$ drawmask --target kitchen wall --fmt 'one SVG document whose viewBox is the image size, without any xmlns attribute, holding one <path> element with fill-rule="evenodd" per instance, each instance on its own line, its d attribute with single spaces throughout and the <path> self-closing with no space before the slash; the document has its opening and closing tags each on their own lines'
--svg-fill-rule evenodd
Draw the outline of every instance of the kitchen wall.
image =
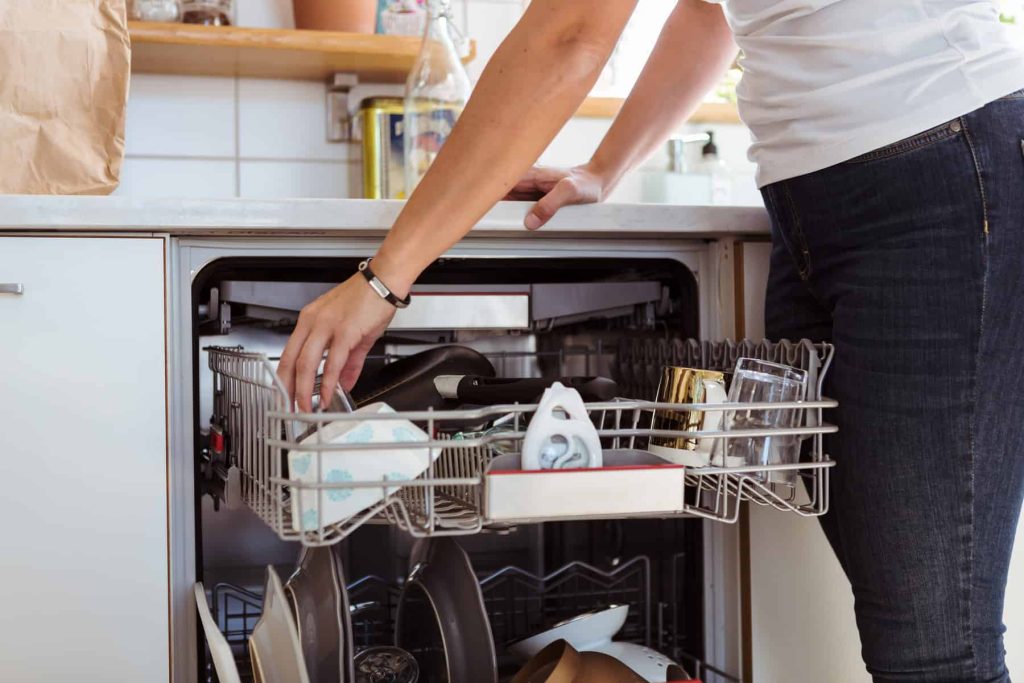
<svg viewBox="0 0 1024 683">
<path fill-rule="evenodd" d="M 358 144 L 332 144 L 325 141 L 324 86 L 317 82 L 240 78 L 223 78 L 135 74 L 132 79 L 128 110 L 126 158 L 117 194 L 144 197 L 282 198 L 287 197 L 323 198 L 361 196 L 361 158 Z M 455 22 L 477 42 L 477 57 L 468 67 L 471 78 L 476 79 L 498 44 L 521 16 L 523 0 L 453 0 Z M 570 121 L 539 160 L 551 165 L 570 165 L 587 160 L 610 124 L 610 120 L 578 118 Z M 737 200 L 742 203 L 760 203 L 753 181 L 753 168 L 744 158 L 748 140 L 746 128 L 736 125 L 690 127 L 686 129 L 714 129 L 721 156 L 736 174 Z M 254 27 L 292 27 L 291 0 L 236 0 L 236 24 Z M 640 176 L 635 173 L 625 179 L 612 199 L 616 201 L 638 201 L 640 194 Z M 663 152 L 649 162 L 652 167 L 668 163 Z"/>
</svg>

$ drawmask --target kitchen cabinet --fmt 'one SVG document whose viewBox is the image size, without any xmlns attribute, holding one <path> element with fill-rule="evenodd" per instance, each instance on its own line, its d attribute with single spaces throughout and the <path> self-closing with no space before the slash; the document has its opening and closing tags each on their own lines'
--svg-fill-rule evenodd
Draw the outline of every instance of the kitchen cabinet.
<svg viewBox="0 0 1024 683">
<path fill-rule="evenodd" d="M 0 283 L 23 285 L 0 295 L 0 477 L 5 483 L 0 508 L 3 525 L 3 580 L 0 584 L 0 672 L 10 681 L 165 681 L 169 679 L 166 381 L 165 240 L 157 237 L 24 237 L 0 235 Z"/>
</svg>

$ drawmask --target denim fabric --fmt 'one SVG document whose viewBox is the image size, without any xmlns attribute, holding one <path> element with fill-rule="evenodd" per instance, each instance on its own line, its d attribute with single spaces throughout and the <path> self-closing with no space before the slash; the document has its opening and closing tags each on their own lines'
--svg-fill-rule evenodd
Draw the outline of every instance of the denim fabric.
<svg viewBox="0 0 1024 683">
<path fill-rule="evenodd" d="M 834 416 L 841 431 L 827 445 L 837 464 L 831 480 L 831 508 L 821 523 L 852 586 L 863 657 L 876 682 L 1008 682 L 1002 634 L 1003 598 L 1015 528 L 1024 495 L 1024 113 L 1024 91 L 898 143 L 827 169 L 770 185 L 763 192 L 773 223 L 773 251 L 766 315 L 770 338 L 832 340 L 837 350 L 827 392 L 841 403 Z"/>
</svg>

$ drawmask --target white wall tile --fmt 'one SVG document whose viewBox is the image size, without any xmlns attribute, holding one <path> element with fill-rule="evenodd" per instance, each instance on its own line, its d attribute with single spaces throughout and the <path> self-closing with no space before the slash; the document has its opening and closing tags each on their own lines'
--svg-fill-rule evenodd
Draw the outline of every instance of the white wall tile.
<svg viewBox="0 0 1024 683">
<path fill-rule="evenodd" d="M 325 88 L 323 83 L 269 79 L 239 79 L 239 124 L 240 156 L 244 159 L 285 159 L 344 160 L 349 158 L 351 145 L 347 143 L 327 143 L 326 138 L 326 102 Z"/>
<path fill-rule="evenodd" d="M 467 65 L 467 71 L 472 81 L 476 81 L 494 52 L 522 15 L 523 8 L 520 0 L 466 0 L 466 31 L 469 37 L 476 41 L 476 58 Z"/>
<path fill-rule="evenodd" d="M 183 157 L 195 156 L 214 157 L 235 157 L 235 84 L 233 78 L 206 77 L 137 74 L 132 76 L 127 111 L 126 135 L 127 155 L 159 155 Z"/>
<path fill-rule="evenodd" d="M 240 166 L 240 182 L 241 196 L 245 198 L 341 198 L 358 195 L 350 184 L 359 181 L 361 165 L 344 162 L 294 162 L 272 161 L 241 161 Z"/>
<path fill-rule="evenodd" d="M 294 29 L 293 0 L 237 0 L 235 5 L 236 24 L 245 27 L 277 28 Z"/>
<path fill-rule="evenodd" d="M 235 162 L 231 160 L 170 159 L 148 159 L 126 158 L 122 167 L 120 187 L 113 193 L 117 195 L 150 198 L 231 198 L 236 196 Z"/>
</svg>

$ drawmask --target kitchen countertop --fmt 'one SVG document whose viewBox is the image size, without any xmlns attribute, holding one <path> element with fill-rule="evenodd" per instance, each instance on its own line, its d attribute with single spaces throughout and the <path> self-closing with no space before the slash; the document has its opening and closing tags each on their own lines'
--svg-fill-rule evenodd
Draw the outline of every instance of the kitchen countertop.
<svg viewBox="0 0 1024 683">
<path fill-rule="evenodd" d="M 242 199 L 222 200 L 193 199 L 179 200 L 148 200 L 116 197 L 45 196 L 0 196 L 0 231 L 121 232 L 169 233 L 179 235 L 238 235 L 261 236 L 285 235 L 380 234 L 389 228 L 404 202 L 393 200 L 334 199 L 253 200 Z M 521 226 L 530 202 L 501 202 L 475 227 L 474 234 L 492 233 L 533 238 L 618 234 L 626 231 L 635 236 L 707 238 L 767 234 L 770 226 L 765 210 L 757 207 L 689 206 L 642 204 L 603 204 L 566 207 L 538 233 L 530 233 Z"/>
</svg>

